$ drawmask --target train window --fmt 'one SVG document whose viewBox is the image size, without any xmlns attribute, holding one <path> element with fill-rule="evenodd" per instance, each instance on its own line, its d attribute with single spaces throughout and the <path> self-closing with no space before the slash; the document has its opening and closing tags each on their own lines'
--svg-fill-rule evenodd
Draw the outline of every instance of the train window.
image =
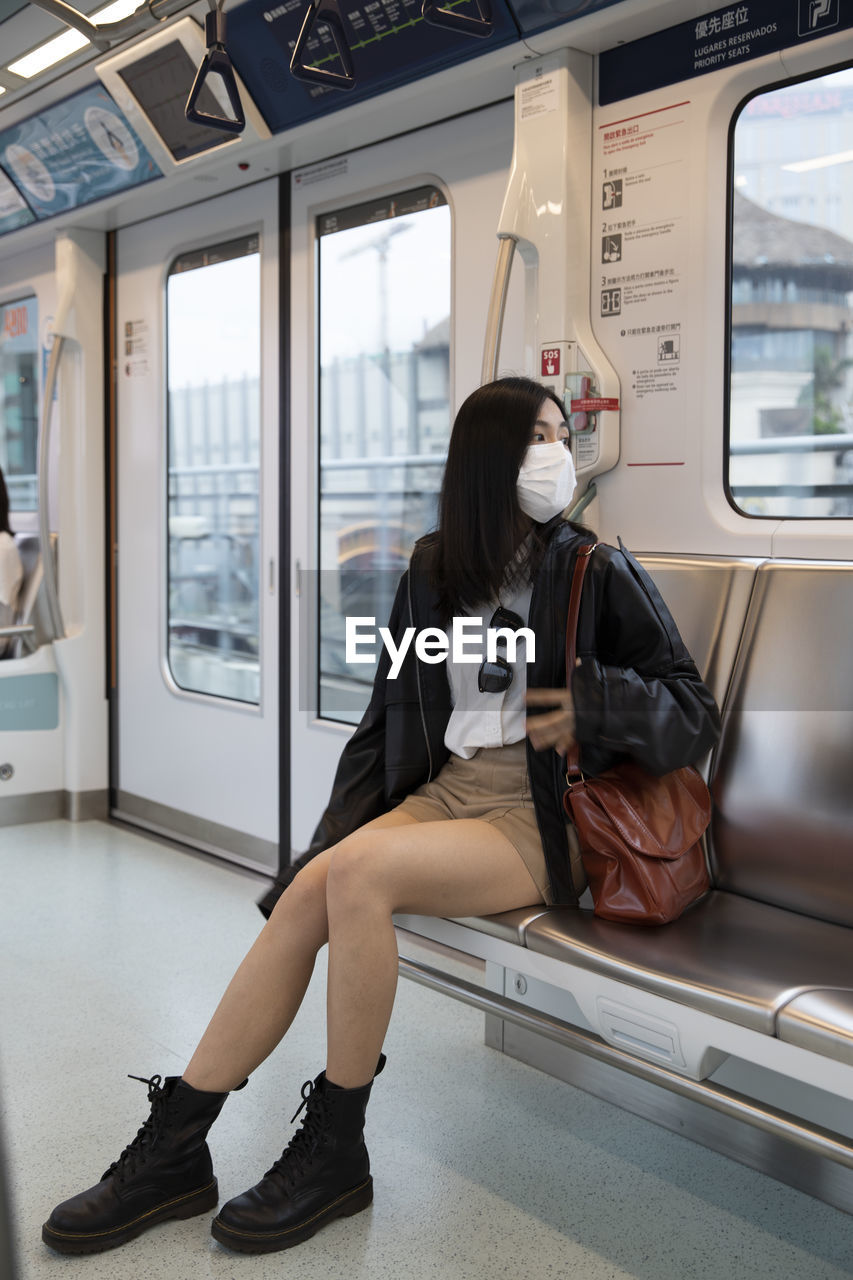
<svg viewBox="0 0 853 1280">
<path fill-rule="evenodd" d="M 260 450 L 260 259 L 257 235 L 181 255 L 171 266 L 167 283 L 168 489 L 168 661 L 176 685 L 185 690 L 257 704 L 260 696 L 259 614 L 260 552 L 259 454 Z"/>
<path fill-rule="evenodd" d="M 779 88 L 750 99 L 736 120 L 733 147 L 734 200 L 732 245 L 729 488 L 735 506 L 754 517 L 853 517 L 853 151 L 844 148 L 853 127 L 853 71 L 845 70 Z"/>
<path fill-rule="evenodd" d="M 376 662 L 356 668 L 346 664 L 345 617 L 374 618 L 376 628 L 386 624 L 398 578 L 406 565 L 415 540 L 435 524 L 438 494 L 450 430 L 451 215 L 446 199 L 436 186 L 425 186 L 322 215 L 316 222 L 319 251 L 319 543 L 320 589 L 318 706 L 321 717 L 357 724 L 368 702 Z M 372 652 L 364 645 L 360 657 Z"/>
<path fill-rule="evenodd" d="M 32 511 L 37 509 L 38 372 L 38 314 L 36 297 L 28 297 L 0 305 L 0 465 L 5 477 L 12 511 Z"/>
</svg>

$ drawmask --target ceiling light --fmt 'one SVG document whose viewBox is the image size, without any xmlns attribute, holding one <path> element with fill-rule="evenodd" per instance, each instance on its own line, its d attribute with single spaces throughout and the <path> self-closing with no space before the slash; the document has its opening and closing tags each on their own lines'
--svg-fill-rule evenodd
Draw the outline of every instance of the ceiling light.
<svg viewBox="0 0 853 1280">
<path fill-rule="evenodd" d="M 84 35 L 75 30 L 69 29 L 59 36 L 38 47 L 14 63 L 9 64 L 8 70 L 16 75 L 29 79 L 83 48 L 89 43 Z"/>
<path fill-rule="evenodd" d="M 802 173 L 853 161 L 853 149 L 844 152 L 836 153 L 809 160 L 790 163 L 782 166 L 784 170 L 797 173 Z"/>
<path fill-rule="evenodd" d="M 8 65 L 8 70 L 24 78 L 32 78 L 67 57 L 85 47 L 89 42 L 77 29 L 68 29 L 60 35 L 31 51 L 15 62 Z M 139 0 L 116 0 L 88 17 L 93 24 L 117 22 L 135 12 L 139 6 Z"/>
<path fill-rule="evenodd" d="M 116 22 L 134 13 L 140 6 L 140 0 L 115 0 L 115 2 L 89 15 L 89 20 L 94 22 L 98 25 L 107 23 Z"/>
</svg>

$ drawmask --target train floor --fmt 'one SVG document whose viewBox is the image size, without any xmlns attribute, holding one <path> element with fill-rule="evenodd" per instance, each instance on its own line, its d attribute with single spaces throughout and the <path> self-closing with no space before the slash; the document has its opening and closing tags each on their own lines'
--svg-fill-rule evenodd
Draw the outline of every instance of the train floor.
<svg viewBox="0 0 853 1280">
<path fill-rule="evenodd" d="M 336 1222 L 292 1252 L 255 1257 L 232 1254 L 210 1239 L 209 1215 L 160 1226 L 116 1251 L 76 1258 L 59 1256 L 41 1244 L 40 1228 L 52 1205 L 96 1181 L 148 1115 L 145 1086 L 126 1077 L 179 1074 L 222 990 L 262 923 L 254 904 L 263 883 L 255 876 L 107 823 L 48 823 L 0 830 L 0 1072 L 3 1128 L 10 1175 L 20 1280 L 68 1276 L 117 1280 L 259 1280 L 296 1274 L 302 1280 L 486 1280 L 523 1275 L 530 1280 L 742 1280 L 843 1280 L 853 1266 L 853 1218 L 486 1048 L 479 1013 L 402 979 L 386 1047 L 389 1065 L 374 1087 L 367 1127 L 375 1184 L 374 1206 L 355 1217 Z M 227 1105 L 210 1138 L 223 1200 L 253 1184 L 284 1147 L 303 1083 L 324 1064 L 324 959 L 322 955 L 303 1007 L 286 1041 Z"/>
</svg>

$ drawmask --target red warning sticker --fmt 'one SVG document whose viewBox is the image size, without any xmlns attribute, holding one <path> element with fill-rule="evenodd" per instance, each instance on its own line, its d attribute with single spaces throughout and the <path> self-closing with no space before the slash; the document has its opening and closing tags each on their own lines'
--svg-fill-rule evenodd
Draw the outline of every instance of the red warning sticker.
<svg viewBox="0 0 853 1280">
<path fill-rule="evenodd" d="M 542 349 L 541 362 L 541 376 L 546 377 L 554 376 L 560 374 L 561 358 L 560 348 Z"/>
<path fill-rule="evenodd" d="M 596 397 L 585 397 L 571 400 L 571 412 L 617 411 L 621 403 L 618 398 Z"/>
</svg>

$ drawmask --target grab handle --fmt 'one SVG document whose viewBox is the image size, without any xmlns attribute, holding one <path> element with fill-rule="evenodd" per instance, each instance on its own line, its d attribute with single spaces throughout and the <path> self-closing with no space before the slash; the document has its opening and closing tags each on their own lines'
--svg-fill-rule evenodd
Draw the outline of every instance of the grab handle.
<svg viewBox="0 0 853 1280">
<path fill-rule="evenodd" d="M 356 86 L 352 60 L 338 0 L 311 0 L 292 54 L 290 69 L 295 78 L 308 82 L 348 91 Z M 315 26 L 322 19 L 329 28 L 343 67 L 343 73 L 308 65 L 304 62 L 304 52 Z"/>
<path fill-rule="evenodd" d="M 56 567 L 51 549 L 49 510 L 49 474 L 51 455 L 51 432 L 54 398 L 60 361 L 65 341 L 64 335 L 55 332 L 47 368 L 42 405 L 41 427 L 38 439 L 38 510 L 39 542 L 42 560 L 44 588 L 52 640 L 64 639 L 65 631 L 59 599 Z"/>
<path fill-rule="evenodd" d="M 0 627 L 0 640 L 15 639 L 20 640 L 21 650 L 25 654 L 30 654 L 36 651 L 35 634 L 35 626 L 31 624 L 16 624 Z M 13 649 L 13 656 L 21 656 L 20 650 L 16 655 Z"/>
<path fill-rule="evenodd" d="M 582 495 L 571 509 L 566 518 L 569 522 L 578 520 L 582 513 L 592 502 L 597 494 L 597 486 L 595 481 L 590 481 L 586 489 Z"/>
<path fill-rule="evenodd" d="M 492 34 L 494 27 L 491 0 L 475 0 L 479 16 L 475 17 L 458 13 L 451 9 L 439 7 L 437 0 L 424 0 L 422 8 L 422 17 L 427 23 L 463 34 L 486 39 Z"/>
<path fill-rule="evenodd" d="M 242 133 L 245 127 L 245 118 L 232 64 L 225 47 L 225 14 L 218 6 L 205 15 L 205 32 L 207 52 L 197 72 L 186 103 L 185 112 L 186 119 L 193 123 L 235 135 Z M 212 73 L 220 76 L 231 106 L 233 118 L 203 112 L 195 106 L 208 78 Z"/>
<path fill-rule="evenodd" d="M 499 238 L 498 256 L 487 318 L 481 378 L 481 386 L 493 381 L 497 376 L 501 340 L 509 283 L 516 242 L 515 236 L 503 235 Z"/>
</svg>

